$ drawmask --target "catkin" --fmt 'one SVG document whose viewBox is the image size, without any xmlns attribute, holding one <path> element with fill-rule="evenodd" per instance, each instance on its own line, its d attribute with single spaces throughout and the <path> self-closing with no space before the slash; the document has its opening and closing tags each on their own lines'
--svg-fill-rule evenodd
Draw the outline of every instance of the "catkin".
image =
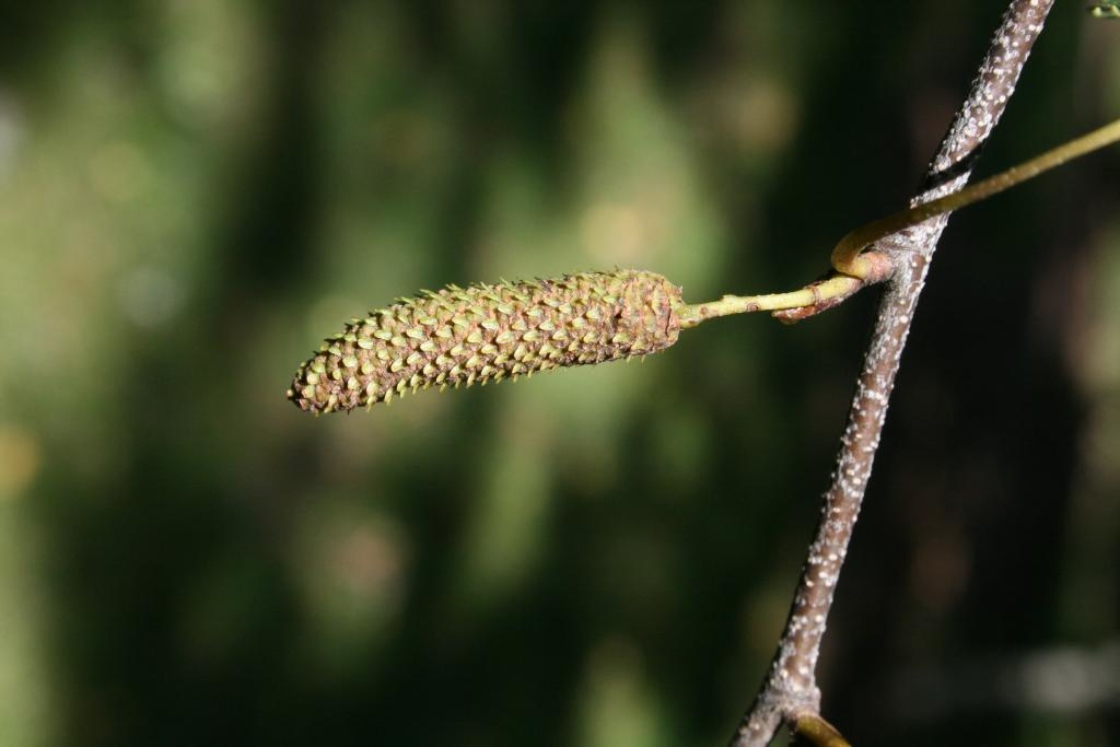
<svg viewBox="0 0 1120 747">
<path fill-rule="evenodd" d="M 420 389 L 494 382 L 561 367 L 599 363 L 659 352 L 675 343 L 681 330 L 677 310 L 683 305 L 680 289 L 661 275 L 645 271 L 623 270 L 575 274 L 553 279 L 473 285 L 464 289 L 454 286 L 403 300 L 349 323 L 342 333 L 325 341 L 317 354 L 299 367 L 287 395 L 299 408 L 319 413 L 368 407 Z"/>
</svg>

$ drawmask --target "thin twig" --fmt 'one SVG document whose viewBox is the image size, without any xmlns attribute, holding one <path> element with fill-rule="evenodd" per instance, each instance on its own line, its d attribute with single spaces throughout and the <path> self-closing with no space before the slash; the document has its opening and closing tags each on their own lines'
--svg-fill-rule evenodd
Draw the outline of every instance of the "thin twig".
<svg viewBox="0 0 1120 747">
<path fill-rule="evenodd" d="M 1120 118 L 1100 128 L 1062 144 L 975 184 L 862 225 L 844 236 L 832 252 L 831 259 L 834 270 L 832 275 L 795 291 L 747 296 L 726 295 L 716 301 L 684 305 L 677 309 L 680 329 L 687 329 L 710 319 L 736 314 L 770 311 L 782 321 L 798 321 L 836 306 L 864 287 L 892 279 L 897 262 L 895 257 L 866 250 L 878 242 L 931 219 L 981 201 L 1020 184 L 1069 161 L 1120 141 Z"/>
<path fill-rule="evenodd" d="M 837 730 L 817 713 L 802 713 L 795 715 L 792 719 L 792 727 L 798 736 L 818 747 L 852 747 Z"/>
<path fill-rule="evenodd" d="M 843 438 L 833 483 L 825 495 L 821 519 L 798 585 L 791 610 L 767 679 L 731 741 L 732 747 L 765 747 L 783 721 L 792 724 L 804 713 L 819 713 L 820 696 L 815 669 L 836 586 L 872 468 L 898 366 L 930 261 L 949 216 L 944 214 L 881 241 L 875 248 L 894 256 L 897 270 L 886 286 Z M 995 35 L 967 98 L 958 112 L 928 171 L 925 190 L 911 204 L 920 204 L 960 189 L 970 176 L 973 155 L 999 121 L 1052 4 L 1052 0 L 1013 0 Z"/>
</svg>

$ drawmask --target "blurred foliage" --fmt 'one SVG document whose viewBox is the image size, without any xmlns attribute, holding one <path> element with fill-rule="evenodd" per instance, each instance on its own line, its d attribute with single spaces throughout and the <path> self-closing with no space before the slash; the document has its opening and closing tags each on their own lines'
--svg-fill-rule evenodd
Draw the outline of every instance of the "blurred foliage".
<svg viewBox="0 0 1120 747">
<path fill-rule="evenodd" d="M 661 746 L 723 743 L 763 677 L 825 486 L 872 309 L 870 296 L 794 329 L 750 317 L 705 325 L 661 357 L 450 395 L 426 394 L 368 415 L 312 419 L 283 401 L 294 366 L 345 319 L 422 287 L 625 265 L 659 271 L 684 286 L 688 300 L 794 287 L 824 270 L 830 245 L 850 227 L 903 205 L 958 103 L 1004 7 L 1001 0 L 924 0 L 912 3 L 379 1 L 56 0 L 0 6 L 0 743 L 7 745 L 384 744 Z M 957 217 L 945 239 L 905 361 L 885 442 L 821 664 L 826 713 L 856 744 L 1108 745 L 1120 742 L 1116 690 L 1071 688 L 1081 670 L 1020 665 L 1057 646 L 1093 652 L 1120 628 L 1120 157 L 1107 152 Z M 987 174 L 1120 115 L 1120 29 L 1060 2 L 979 170 Z"/>
</svg>

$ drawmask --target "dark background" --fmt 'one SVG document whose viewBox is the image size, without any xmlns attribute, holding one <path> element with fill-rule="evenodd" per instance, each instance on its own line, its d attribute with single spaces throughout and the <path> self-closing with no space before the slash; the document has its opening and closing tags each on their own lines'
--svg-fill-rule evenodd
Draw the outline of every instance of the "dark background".
<svg viewBox="0 0 1120 747">
<path fill-rule="evenodd" d="M 904 205 L 964 93 L 1004 7 L 998 1 L 848 2 L 363 2 L 174 0 L 103 3 L 57 1 L 0 5 L 0 744 L 9 745 L 379 744 L 660 746 L 723 744 L 758 687 L 781 626 L 831 466 L 873 310 L 873 292 L 796 328 L 753 317 L 708 323 L 656 358 L 447 395 L 428 393 L 364 414 L 310 418 L 283 399 L 294 367 L 348 318 L 423 287 L 618 266 L 659 270 L 684 287 L 687 300 L 794 288 L 824 271 L 830 246 L 852 226 Z M 825 712 L 857 745 L 1088 745 L 1120 744 L 1120 221 L 1120 159 L 1114 149 L 954 217 L 929 278 L 820 666 Z M 1079 3 L 1059 3 L 977 172 L 988 174 L 1120 115 L 1120 25 L 1090 19 Z"/>
</svg>

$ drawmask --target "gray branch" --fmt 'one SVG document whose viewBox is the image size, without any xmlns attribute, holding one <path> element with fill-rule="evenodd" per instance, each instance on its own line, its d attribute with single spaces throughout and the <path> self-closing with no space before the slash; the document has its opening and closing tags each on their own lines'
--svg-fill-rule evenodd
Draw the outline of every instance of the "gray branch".
<svg viewBox="0 0 1120 747">
<path fill-rule="evenodd" d="M 928 267 L 949 217 L 946 213 L 879 242 L 875 249 L 891 254 L 897 267 L 883 294 L 872 339 L 865 358 L 844 434 L 832 485 L 826 493 L 820 521 L 797 587 L 791 610 L 767 678 L 731 741 L 732 747 L 765 747 L 783 722 L 791 723 L 799 713 L 819 713 L 820 697 L 815 670 L 835 590 L 871 471 L 899 364 Z M 911 203 L 917 204 L 960 189 L 969 178 L 975 154 L 997 124 L 1013 92 L 1020 73 L 1052 5 L 1052 0 L 1014 0 L 1002 20 L 970 90 L 929 168 L 924 189 Z"/>
</svg>

